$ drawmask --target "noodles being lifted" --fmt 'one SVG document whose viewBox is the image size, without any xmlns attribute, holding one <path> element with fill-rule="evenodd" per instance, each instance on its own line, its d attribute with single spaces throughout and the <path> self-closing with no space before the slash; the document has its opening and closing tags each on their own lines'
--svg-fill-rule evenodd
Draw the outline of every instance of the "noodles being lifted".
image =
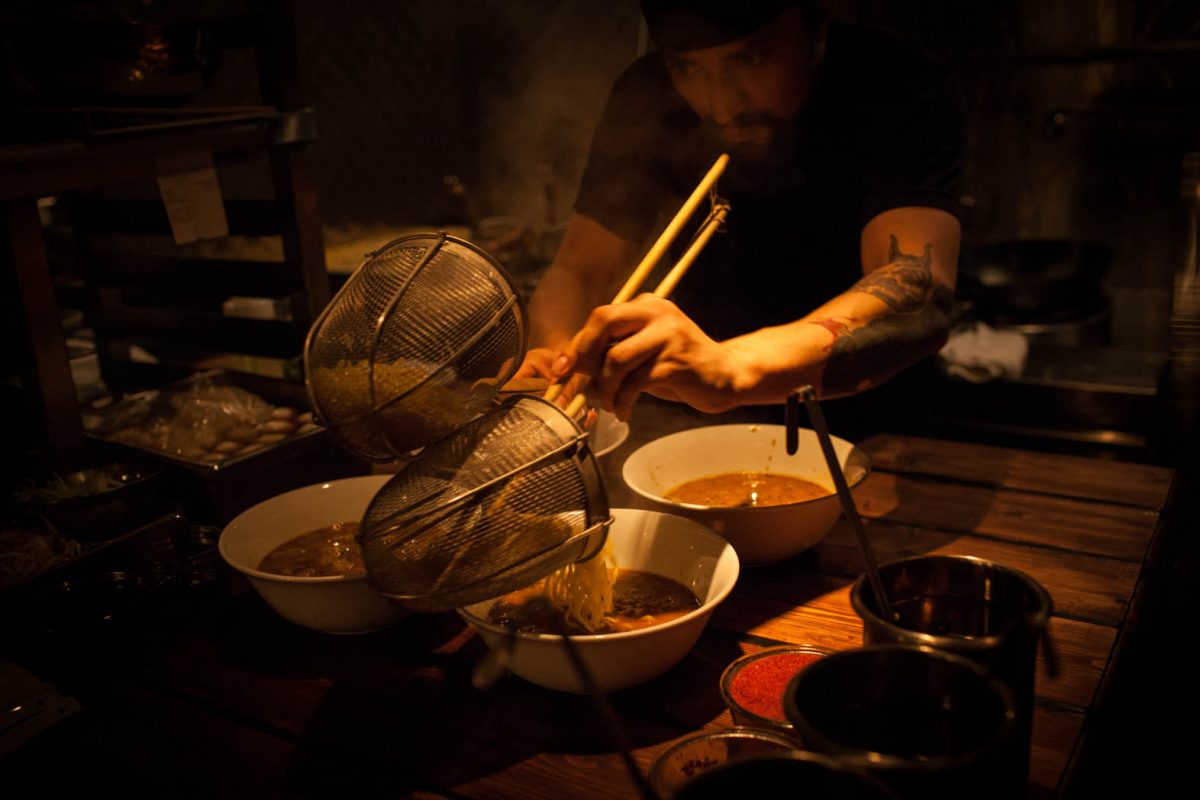
<svg viewBox="0 0 1200 800">
<path fill-rule="evenodd" d="M 544 581 L 543 594 L 551 603 L 562 611 L 569 626 L 573 623 L 591 632 L 598 630 L 605 622 L 605 616 L 613 612 L 613 586 L 617 573 L 616 560 L 606 543 L 600 553 L 586 561 L 569 564 L 548 576 Z"/>
<path fill-rule="evenodd" d="M 701 603 L 695 593 L 675 580 L 643 570 L 616 568 L 611 554 L 607 549 L 590 561 L 567 566 L 532 586 L 505 595 L 492 604 L 487 615 L 488 621 L 523 632 L 539 634 L 600 634 L 625 632 L 668 622 L 699 608 Z"/>
</svg>

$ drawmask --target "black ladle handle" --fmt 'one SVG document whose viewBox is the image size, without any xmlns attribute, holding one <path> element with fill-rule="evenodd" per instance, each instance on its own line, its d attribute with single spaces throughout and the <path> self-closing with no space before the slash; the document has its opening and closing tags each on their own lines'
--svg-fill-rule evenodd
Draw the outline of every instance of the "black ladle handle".
<svg viewBox="0 0 1200 800">
<path fill-rule="evenodd" d="M 807 408 L 844 512 L 854 528 L 862 554 L 866 563 L 868 577 L 884 618 L 891 622 L 896 619 L 882 581 L 867 535 L 842 471 L 814 390 L 810 384 L 794 390 L 788 398 L 787 421 L 787 448 L 789 455 L 794 454 L 798 446 L 798 435 L 796 431 L 798 424 L 795 399 L 797 395 L 803 399 Z"/>
<path fill-rule="evenodd" d="M 564 634 L 561 638 L 570 661 L 592 702 L 595 709 L 609 733 L 636 789 L 643 800 L 659 800 L 641 772 L 632 755 L 632 749 L 619 717 L 605 695 L 598 687 L 572 636 Z"/>
</svg>

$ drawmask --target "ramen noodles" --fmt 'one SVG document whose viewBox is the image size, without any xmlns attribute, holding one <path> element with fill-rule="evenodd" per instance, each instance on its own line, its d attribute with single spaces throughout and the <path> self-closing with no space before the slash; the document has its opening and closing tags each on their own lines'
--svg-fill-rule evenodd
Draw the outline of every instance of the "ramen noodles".
<svg viewBox="0 0 1200 800">
<path fill-rule="evenodd" d="M 546 581 L 506 595 L 495 602 L 488 613 L 488 621 L 528 633 L 551 634 L 584 634 L 624 632 L 664 623 L 682 616 L 701 606 L 701 600 L 686 587 L 674 580 L 644 570 L 618 569 L 612 585 L 612 607 L 595 626 L 588 626 L 564 613 L 563 608 L 554 602 L 546 592 Z"/>
</svg>

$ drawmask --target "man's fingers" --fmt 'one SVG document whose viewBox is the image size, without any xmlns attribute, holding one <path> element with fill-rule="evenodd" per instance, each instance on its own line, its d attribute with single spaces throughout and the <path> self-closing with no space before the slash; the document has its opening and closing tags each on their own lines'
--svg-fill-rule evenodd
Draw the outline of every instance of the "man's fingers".
<svg viewBox="0 0 1200 800">
<path fill-rule="evenodd" d="M 514 379 L 538 377 L 549 379 L 553 378 L 553 365 L 555 358 L 559 356 L 559 352 L 548 348 L 535 348 L 528 351 L 522 364 L 515 374 Z"/>
<path fill-rule="evenodd" d="M 629 416 L 634 401 L 650 380 L 652 367 L 663 351 L 671 328 L 668 322 L 680 316 L 677 308 L 670 302 L 645 293 L 627 303 L 603 306 L 593 310 L 564 353 L 572 363 L 575 373 L 591 376 L 587 394 L 603 408 Z"/>
<path fill-rule="evenodd" d="M 539 393 L 544 391 L 550 383 L 549 379 L 532 374 L 532 368 L 530 374 L 522 375 L 520 371 L 502 387 L 501 391 L 508 393 Z"/>
<path fill-rule="evenodd" d="M 556 405 L 565 410 L 568 405 L 578 394 L 584 390 L 587 380 L 587 376 L 577 373 L 570 376 L 564 381 L 556 381 L 560 387 L 558 394 L 554 397 L 553 401 Z"/>
<path fill-rule="evenodd" d="M 637 399 L 649 383 L 650 377 L 655 364 L 654 360 L 650 359 L 643 362 L 625 376 L 613 399 L 613 407 L 615 415 L 622 421 L 628 421 L 632 413 L 633 407 Z"/>
<path fill-rule="evenodd" d="M 652 325 L 640 330 L 636 333 L 615 343 L 608 349 L 599 373 L 593 377 L 594 394 L 600 398 L 604 407 L 616 410 L 618 394 L 631 375 L 644 366 L 652 367 L 663 348 L 664 342 Z M 649 377 L 648 369 L 643 377 Z"/>
<path fill-rule="evenodd" d="M 584 326 L 575 336 L 564 352 L 573 365 L 574 371 L 596 376 L 599 372 L 611 343 L 624 338 L 644 327 L 652 317 L 648 310 L 634 302 L 599 307 L 590 314 Z"/>
</svg>

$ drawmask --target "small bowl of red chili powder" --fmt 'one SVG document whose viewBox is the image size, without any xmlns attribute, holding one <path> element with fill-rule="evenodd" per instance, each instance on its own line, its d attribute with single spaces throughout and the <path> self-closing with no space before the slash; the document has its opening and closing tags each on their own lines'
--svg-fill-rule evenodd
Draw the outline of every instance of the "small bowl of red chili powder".
<svg viewBox="0 0 1200 800">
<path fill-rule="evenodd" d="M 783 706 L 784 691 L 792 678 L 812 663 L 834 652 L 832 648 L 801 644 L 771 647 L 740 657 L 729 665 L 721 676 L 720 691 L 736 725 L 749 726 L 789 733 L 793 732 L 793 726 L 786 718 Z"/>
</svg>

